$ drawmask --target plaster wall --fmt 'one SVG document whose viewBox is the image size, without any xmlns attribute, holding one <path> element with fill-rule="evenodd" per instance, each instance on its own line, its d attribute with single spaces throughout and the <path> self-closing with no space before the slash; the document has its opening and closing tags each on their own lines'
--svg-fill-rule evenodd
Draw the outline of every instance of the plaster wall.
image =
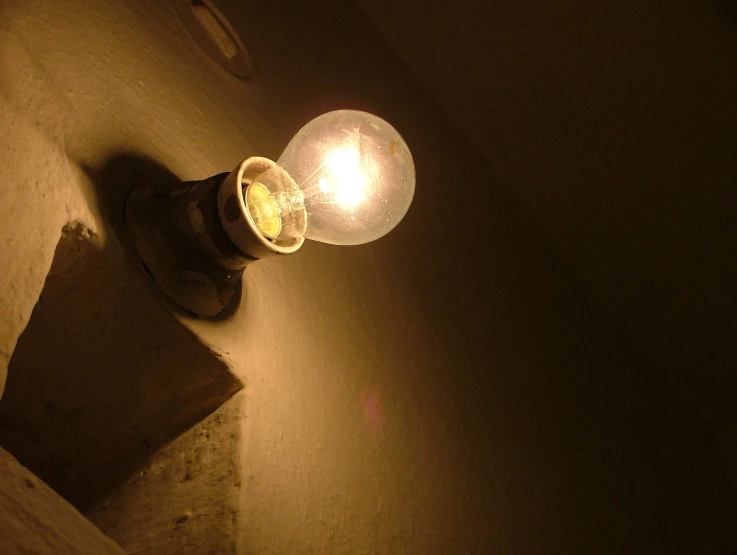
<svg viewBox="0 0 737 555">
<path fill-rule="evenodd" d="M 129 184 L 105 170 L 116 156 L 149 158 L 183 179 L 196 179 L 230 169 L 243 157 L 258 154 L 274 157 L 305 121 L 335 107 L 371 110 L 395 124 L 412 148 L 418 171 L 418 193 L 406 220 L 389 236 L 371 245 L 347 249 L 311 243 L 293 257 L 262 261 L 246 271 L 241 308 L 226 321 L 214 323 L 179 317 L 248 384 L 234 402 L 242 403 L 237 437 L 240 493 L 237 549 L 241 553 L 643 553 L 683 551 L 718 554 L 736 546 L 729 524 L 737 515 L 720 466 L 706 440 L 691 430 L 663 386 L 557 250 L 513 202 L 486 160 L 476 154 L 358 10 L 337 1 L 314 6 L 286 2 L 219 2 L 251 50 L 256 68 L 252 81 L 241 81 L 218 68 L 191 40 L 175 14 L 188 2 L 109 2 L 41 0 L 34 3 L 11 1 L 0 4 L 0 115 L 5 134 L 0 144 L 0 157 L 14 177 L 3 182 L 7 203 L 3 205 L 3 348 L 8 358 L 39 294 L 62 225 L 69 219 L 84 219 L 114 246 L 115 234 L 99 222 Z M 152 179 L 151 172 L 127 172 L 128 179 Z"/>
</svg>

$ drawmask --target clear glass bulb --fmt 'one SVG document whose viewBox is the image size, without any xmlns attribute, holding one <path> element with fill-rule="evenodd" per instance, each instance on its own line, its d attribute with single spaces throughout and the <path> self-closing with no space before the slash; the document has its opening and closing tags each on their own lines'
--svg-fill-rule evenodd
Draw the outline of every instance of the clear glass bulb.
<svg viewBox="0 0 737 555">
<path fill-rule="evenodd" d="M 378 239 L 395 227 L 408 211 L 414 194 L 415 182 L 414 162 L 406 143 L 392 126 L 377 116 L 359 111 L 341 110 L 324 114 L 305 125 L 290 142 L 274 167 L 255 179 L 246 191 L 245 199 L 252 219 L 262 233 L 272 239 L 304 237 L 332 244 L 357 245 Z"/>
</svg>

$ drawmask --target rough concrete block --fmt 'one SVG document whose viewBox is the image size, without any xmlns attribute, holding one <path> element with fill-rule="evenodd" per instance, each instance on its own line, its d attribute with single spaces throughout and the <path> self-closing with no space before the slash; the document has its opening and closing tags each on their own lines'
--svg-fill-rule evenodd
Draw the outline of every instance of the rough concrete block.
<svg viewBox="0 0 737 555">
<path fill-rule="evenodd" d="M 89 514 L 90 520 L 129 552 L 141 555 L 159 555 L 165 553 L 176 553 L 180 555 L 235 555 L 237 551 L 239 500 L 241 493 L 240 442 L 240 420 L 244 417 L 244 395 L 236 395 L 214 413 L 156 453 L 146 466 L 118 488 L 107 500 Z"/>
<path fill-rule="evenodd" d="M 38 555 L 124 555 L 124 551 L 87 520 L 66 501 L 24 467 L 6 451 L 0 448 L 0 553 L 7 555 L 31 554 Z"/>
<path fill-rule="evenodd" d="M 213 412 L 243 386 L 223 362 L 172 316 L 143 278 L 107 249 L 101 248 L 92 232 L 76 224 L 64 228 L 41 296 L 12 356 L 5 395 L 0 403 L 0 444 L 82 512 L 98 504 L 114 486 L 135 472 L 155 450 Z"/>
</svg>

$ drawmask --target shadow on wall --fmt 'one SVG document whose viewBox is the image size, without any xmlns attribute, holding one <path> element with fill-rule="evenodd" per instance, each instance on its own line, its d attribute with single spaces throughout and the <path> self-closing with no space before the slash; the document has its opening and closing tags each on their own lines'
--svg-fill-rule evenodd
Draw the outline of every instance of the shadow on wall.
<svg viewBox="0 0 737 555">
<path fill-rule="evenodd" d="M 125 213 L 126 202 L 132 190 L 153 185 L 162 185 L 161 190 L 173 189 L 179 186 L 187 187 L 191 182 L 183 182 L 164 166 L 148 158 L 131 154 L 120 154 L 113 157 L 97 172 L 86 167 L 85 171 L 95 185 L 93 204 L 99 207 L 103 221 L 109 236 L 116 237 L 127 259 L 139 261 L 141 267 L 150 278 L 154 280 L 154 275 L 140 257 L 133 246 L 126 228 Z M 230 299 L 224 302 L 224 307 L 220 313 L 207 319 L 218 321 L 230 319 L 242 301 L 243 291 L 239 277 L 228 275 L 228 291 Z M 196 260 L 202 256 L 198 249 L 183 251 L 179 248 L 175 248 L 177 265 L 184 261 L 192 264 L 191 273 L 201 272 Z M 196 318 L 200 316 L 178 306 L 162 295 L 172 311 Z M 174 224 L 172 236 L 162 235 L 164 244 L 170 244 L 169 239 L 179 237 L 178 224 Z M 220 267 L 216 262 L 213 267 L 219 272 Z M 189 268 L 177 266 L 178 270 L 186 270 Z M 185 284 L 189 283 L 188 279 L 182 278 Z M 213 264 L 208 257 L 204 257 L 210 262 L 205 264 Z M 176 190 L 171 197 L 177 196 Z M 181 256 L 182 251 L 187 254 Z"/>
<path fill-rule="evenodd" d="M 131 251 L 125 240 L 123 213 L 124 201 L 132 185 L 177 178 L 152 161 L 120 155 L 95 175 L 100 208 L 109 233 L 117 237 L 126 256 L 122 257 L 117 244 L 112 240 L 103 248 L 96 235 L 77 223 L 64 227 L 42 294 L 10 360 L 7 388 L 0 404 L 0 444 L 84 513 L 102 501 L 114 487 L 142 466 L 154 451 L 214 411 L 243 386 L 219 358 L 176 320 L 145 277 L 132 263 Z"/>
</svg>

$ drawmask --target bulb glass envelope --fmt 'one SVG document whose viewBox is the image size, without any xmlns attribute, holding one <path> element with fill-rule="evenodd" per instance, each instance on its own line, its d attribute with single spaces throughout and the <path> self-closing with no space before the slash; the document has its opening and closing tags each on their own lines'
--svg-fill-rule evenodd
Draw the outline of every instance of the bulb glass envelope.
<svg viewBox="0 0 737 555">
<path fill-rule="evenodd" d="M 275 240 L 303 237 L 327 243 L 349 245 L 361 244 L 380 238 L 396 226 L 406 213 L 414 195 L 415 181 L 414 163 L 408 147 L 397 131 L 381 118 L 364 112 L 343 110 L 325 114 L 308 123 L 295 135 L 274 167 L 257 177 L 244 192 L 246 205 L 252 220 L 263 235 Z"/>
</svg>

